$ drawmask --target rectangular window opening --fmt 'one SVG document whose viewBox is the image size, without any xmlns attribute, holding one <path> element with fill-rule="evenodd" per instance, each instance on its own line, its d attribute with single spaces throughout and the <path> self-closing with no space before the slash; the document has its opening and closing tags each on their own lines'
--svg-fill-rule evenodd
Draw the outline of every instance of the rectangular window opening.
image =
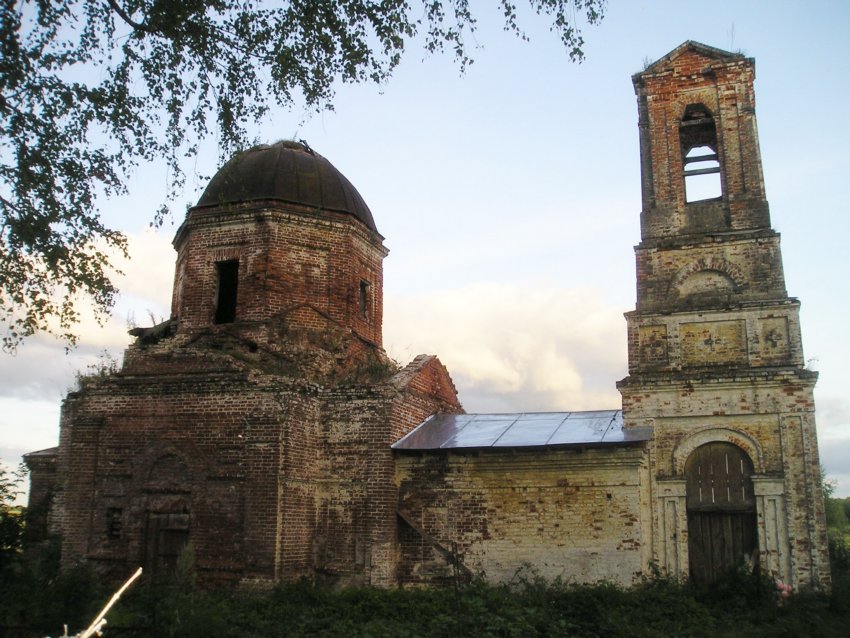
<svg viewBox="0 0 850 638">
<path fill-rule="evenodd" d="M 720 169 L 717 155 L 710 146 L 700 146 L 692 149 L 687 153 L 683 160 L 685 168 L 684 174 L 685 178 L 686 203 L 718 198 L 722 196 Z"/>
<path fill-rule="evenodd" d="M 359 312 L 362 318 L 369 319 L 369 307 L 370 285 L 368 282 L 361 280 L 359 288 Z"/>
<path fill-rule="evenodd" d="M 216 307 L 214 320 L 215 324 L 232 323 L 236 319 L 236 310 L 239 264 L 238 260 L 228 260 L 216 263 L 217 279 Z"/>
<path fill-rule="evenodd" d="M 108 538 L 113 539 L 120 539 L 122 536 L 122 508 L 114 507 L 108 507 L 106 513 L 106 529 Z"/>
</svg>

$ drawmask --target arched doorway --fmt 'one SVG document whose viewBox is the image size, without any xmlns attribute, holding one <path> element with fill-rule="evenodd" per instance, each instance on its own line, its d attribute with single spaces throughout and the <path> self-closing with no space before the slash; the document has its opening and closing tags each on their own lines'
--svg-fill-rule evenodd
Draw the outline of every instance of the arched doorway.
<svg viewBox="0 0 850 638">
<path fill-rule="evenodd" d="M 689 565 L 691 581 L 700 584 L 711 583 L 725 572 L 743 565 L 753 569 L 756 565 L 758 553 L 755 501 L 752 482 L 753 462 L 742 449 L 728 442 L 711 442 L 696 448 L 689 457 L 685 465 L 687 505 Z"/>
</svg>

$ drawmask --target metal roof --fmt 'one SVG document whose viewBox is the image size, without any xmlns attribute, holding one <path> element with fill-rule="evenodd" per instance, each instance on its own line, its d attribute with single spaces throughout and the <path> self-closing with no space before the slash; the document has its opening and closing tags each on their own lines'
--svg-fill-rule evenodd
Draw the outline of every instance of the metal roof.
<svg viewBox="0 0 850 638">
<path fill-rule="evenodd" d="M 353 215 L 373 231 L 378 232 L 371 212 L 355 187 L 326 159 L 302 143 L 282 141 L 271 145 L 261 145 L 237 154 L 221 168 L 211 180 L 198 202 L 197 207 L 214 206 L 256 200 L 278 200 L 320 209 L 347 213 Z"/>
<path fill-rule="evenodd" d="M 432 416 L 390 447 L 396 450 L 420 450 L 537 447 L 544 446 L 554 446 L 621 445 L 641 442 L 650 439 L 650 432 L 645 428 L 624 429 L 621 409 L 579 412 L 523 413 L 497 414 L 440 414 Z"/>
<path fill-rule="evenodd" d="M 44 449 L 26 453 L 27 454 L 22 455 L 24 459 L 28 458 L 41 457 L 49 457 L 58 455 L 59 449 L 58 445 L 53 447 Z"/>
</svg>

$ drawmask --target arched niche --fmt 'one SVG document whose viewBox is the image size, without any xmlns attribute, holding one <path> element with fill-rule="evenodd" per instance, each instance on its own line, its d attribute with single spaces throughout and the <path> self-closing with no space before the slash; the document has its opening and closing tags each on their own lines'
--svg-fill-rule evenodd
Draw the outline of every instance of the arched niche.
<svg viewBox="0 0 850 638">
<path fill-rule="evenodd" d="M 696 295 L 726 295 L 733 294 L 737 291 L 737 287 L 734 281 L 728 274 L 718 270 L 702 270 L 693 273 L 680 283 L 678 291 L 680 297 L 684 297 Z"/>
<path fill-rule="evenodd" d="M 681 267 L 670 280 L 668 291 L 668 296 L 672 298 L 684 298 L 692 295 L 731 294 L 736 294 L 746 287 L 746 277 L 739 267 L 725 259 L 718 257 L 697 259 Z"/>
</svg>

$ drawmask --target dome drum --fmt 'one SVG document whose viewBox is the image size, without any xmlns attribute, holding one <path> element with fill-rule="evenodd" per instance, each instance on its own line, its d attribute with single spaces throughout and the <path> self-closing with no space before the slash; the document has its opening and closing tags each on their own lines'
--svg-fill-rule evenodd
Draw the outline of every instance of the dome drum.
<svg viewBox="0 0 850 638">
<path fill-rule="evenodd" d="M 215 175 L 196 206 L 190 210 L 174 241 L 178 255 L 171 315 L 179 319 L 178 333 L 188 334 L 219 324 L 233 324 L 228 330 L 247 330 L 255 340 L 258 323 L 283 322 L 289 327 L 321 331 L 325 325 L 346 329 L 367 343 L 382 346 L 382 262 L 387 253 L 368 208 L 349 181 L 326 160 L 302 144 L 280 142 L 274 145 L 257 147 L 236 156 Z M 280 330 L 266 330 L 270 342 L 279 337 Z"/>
</svg>

